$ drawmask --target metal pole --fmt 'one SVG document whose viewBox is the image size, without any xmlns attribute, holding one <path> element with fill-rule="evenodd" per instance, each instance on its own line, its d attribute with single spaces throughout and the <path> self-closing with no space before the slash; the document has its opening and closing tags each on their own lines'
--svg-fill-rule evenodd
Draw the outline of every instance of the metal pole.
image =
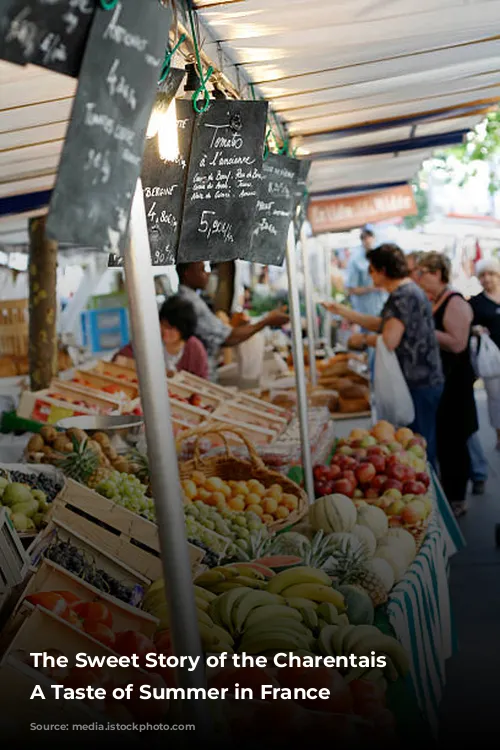
<svg viewBox="0 0 500 750">
<path fill-rule="evenodd" d="M 301 321 L 299 297 L 297 279 L 295 249 L 295 235 L 293 222 L 289 229 L 287 243 L 286 260 L 288 280 L 289 302 L 292 331 L 292 345 L 298 404 L 298 412 L 301 442 L 302 460 L 306 490 L 310 503 L 314 502 L 314 485 L 308 423 L 308 408 Z"/>
<path fill-rule="evenodd" d="M 316 348 L 314 322 L 314 303 L 308 251 L 308 241 L 305 221 L 302 226 L 301 233 L 302 267 L 303 265 L 305 301 L 306 308 L 308 341 L 309 361 L 310 382 L 313 387 L 317 387 Z"/>
<path fill-rule="evenodd" d="M 200 657 L 197 668 L 191 672 L 186 669 L 178 669 L 178 684 L 184 688 L 201 688 L 205 686 L 205 674 L 185 528 L 175 441 L 171 425 L 171 414 L 151 261 L 142 185 L 139 179 L 133 200 L 130 225 L 130 242 L 124 254 L 125 281 L 128 294 L 135 355 L 140 386 L 141 401 L 144 415 L 152 486 L 157 518 L 162 564 L 174 652 L 178 656 Z M 207 725 L 204 701 L 194 701 L 191 707 L 197 721 L 197 729 Z"/>
<path fill-rule="evenodd" d="M 323 257 L 325 273 L 324 287 L 326 300 L 331 298 L 331 257 L 330 250 L 324 247 L 324 259 Z M 331 346 L 332 318 L 331 313 L 327 312 L 324 318 L 324 337 L 326 340 L 326 348 L 327 352 L 331 351 Z"/>
</svg>

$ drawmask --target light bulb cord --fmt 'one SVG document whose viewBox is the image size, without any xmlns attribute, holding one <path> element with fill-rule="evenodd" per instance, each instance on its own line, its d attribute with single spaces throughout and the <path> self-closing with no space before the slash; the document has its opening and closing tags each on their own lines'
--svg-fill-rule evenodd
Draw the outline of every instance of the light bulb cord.
<svg viewBox="0 0 500 750">
<path fill-rule="evenodd" d="M 200 86 L 194 93 L 192 97 L 193 107 L 198 114 L 204 113 L 208 108 L 210 104 L 210 96 L 207 85 L 215 69 L 211 66 L 208 67 L 206 75 L 203 74 L 203 70 L 195 26 L 193 11 L 188 3 L 187 8 L 190 24 L 197 65 L 201 82 Z M 198 100 L 203 96 L 203 101 L 200 107 Z"/>
</svg>

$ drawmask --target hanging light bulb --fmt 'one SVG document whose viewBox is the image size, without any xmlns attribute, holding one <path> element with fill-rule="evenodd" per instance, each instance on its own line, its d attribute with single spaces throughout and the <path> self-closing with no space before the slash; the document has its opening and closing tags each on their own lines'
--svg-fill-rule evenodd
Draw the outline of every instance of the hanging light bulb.
<svg viewBox="0 0 500 750">
<path fill-rule="evenodd" d="M 176 110 L 175 99 L 169 100 L 164 94 L 160 93 L 156 98 L 155 103 L 148 127 L 146 137 L 151 139 L 158 135 L 159 154 L 161 159 L 165 161 L 174 162 L 179 158 L 179 145 Z"/>
</svg>

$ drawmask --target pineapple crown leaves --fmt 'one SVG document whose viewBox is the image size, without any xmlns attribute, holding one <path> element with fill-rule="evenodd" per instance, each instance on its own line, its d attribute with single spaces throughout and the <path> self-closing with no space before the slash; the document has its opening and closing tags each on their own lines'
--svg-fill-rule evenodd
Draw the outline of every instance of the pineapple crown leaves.
<svg viewBox="0 0 500 750">
<path fill-rule="evenodd" d="M 368 559 L 365 550 L 361 547 L 358 548 L 349 542 L 349 544 L 337 546 L 332 550 L 325 568 L 326 573 L 337 579 L 339 584 L 360 583 L 369 573 L 367 566 Z"/>
</svg>

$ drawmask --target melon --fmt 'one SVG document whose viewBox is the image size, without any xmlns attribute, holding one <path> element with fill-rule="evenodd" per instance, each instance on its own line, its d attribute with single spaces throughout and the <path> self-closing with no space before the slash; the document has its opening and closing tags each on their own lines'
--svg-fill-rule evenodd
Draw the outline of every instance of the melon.
<svg viewBox="0 0 500 750">
<path fill-rule="evenodd" d="M 358 525 L 368 527 L 374 535 L 377 541 L 383 538 L 388 533 L 388 519 L 383 510 L 375 506 L 367 506 L 359 509 L 357 513 L 357 521 Z"/>
<path fill-rule="evenodd" d="M 338 494 L 333 494 L 321 498 L 311 505 L 309 511 L 309 520 L 311 525 L 315 531 L 323 530 L 330 533 L 350 532 L 354 527 L 356 523 L 357 511 L 355 506 L 351 499 L 344 495 Z"/>
<path fill-rule="evenodd" d="M 391 566 L 387 560 L 375 557 L 367 563 L 367 567 L 375 573 L 381 580 L 388 594 L 391 591 L 395 582 L 394 572 Z"/>
<path fill-rule="evenodd" d="M 289 555 L 288 556 L 284 555 L 278 556 L 277 554 L 272 556 L 262 557 L 252 562 L 259 564 L 257 565 L 269 568 L 275 572 L 279 572 L 288 568 L 297 566 L 298 565 L 303 565 L 303 561 L 300 557 Z"/>
<path fill-rule="evenodd" d="M 275 575 L 275 571 L 257 562 L 238 562 L 234 563 L 231 563 L 230 567 L 235 568 L 251 568 L 266 578 L 271 578 Z"/>
<path fill-rule="evenodd" d="M 397 583 L 404 575 L 408 566 L 404 551 L 393 546 L 385 544 L 377 547 L 376 554 L 377 558 L 385 560 L 389 563 L 393 571 L 395 580 Z"/>
<path fill-rule="evenodd" d="M 361 543 L 368 557 L 373 557 L 377 546 L 377 541 L 374 534 L 368 526 L 363 526 L 357 524 L 352 531 L 352 535 Z"/>
<path fill-rule="evenodd" d="M 374 620 L 374 607 L 371 598 L 362 588 L 351 585 L 344 585 L 337 588 L 344 597 L 347 610 L 347 614 L 350 624 L 355 625 L 372 625 Z"/>
<path fill-rule="evenodd" d="M 386 538 L 388 543 L 396 545 L 405 552 L 407 562 L 409 566 L 416 557 L 417 551 L 415 540 L 411 533 L 403 528 L 393 528 L 389 530 Z"/>
</svg>

